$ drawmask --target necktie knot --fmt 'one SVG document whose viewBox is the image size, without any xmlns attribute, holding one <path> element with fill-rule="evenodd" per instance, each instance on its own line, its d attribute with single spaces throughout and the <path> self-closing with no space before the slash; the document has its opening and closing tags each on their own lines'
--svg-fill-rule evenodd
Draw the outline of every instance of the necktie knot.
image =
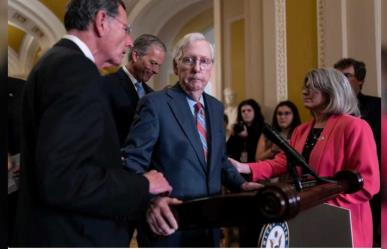
<svg viewBox="0 0 387 249">
<path fill-rule="evenodd" d="M 142 83 L 138 82 L 135 83 L 136 90 L 140 99 L 141 98 L 145 95 L 144 87 L 143 89 Z"/>
<path fill-rule="evenodd" d="M 199 113 L 201 113 L 203 109 L 203 105 L 199 102 L 197 102 L 194 106 L 196 114 L 197 113 L 201 112 Z"/>
</svg>

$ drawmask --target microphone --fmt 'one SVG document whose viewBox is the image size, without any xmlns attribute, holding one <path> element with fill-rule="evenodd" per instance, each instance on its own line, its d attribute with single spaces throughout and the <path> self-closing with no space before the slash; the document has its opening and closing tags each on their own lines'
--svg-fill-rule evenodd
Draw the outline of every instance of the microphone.
<svg viewBox="0 0 387 249">
<path fill-rule="evenodd" d="M 269 124 L 265 123 L 263 130 L 264 135 L 284 151 L 288 158 L 288 160 L 290 160 L 296 165 L 298 165 L 306 168 L 310 168 L 308 164 L 307 164 L 302 156 L 292 147 L 289 144 L 281 135 L 272 128 Z"/>
<path fill-rule="evenodd" d="M 290 167 L 291 164 L 289 162 L 296 166 L 300 166 L 307 172 L 317 179 L 323 182 L 331 182 L 335 183 L 336 181 L 321 177 L 318 176 L 310 167 L 306 162 L 302 155 L 299 154 L 294 148 L 290 146 L 286 139 L 285 139 L 269 125 L 265 122 L 263 130 L 264 135 L 279 147 L 283 150 L 287 157 L 288 162 L 289 170 L 292 176 L 297 178 L 297 175 L 295 171 L 291 173 L 292 169 Z M 302 189 L 300 184 L 297 184 L 299 185 L 298 189 Z M 294 180 L 298 181 L 298 179 Z"/>
</svg>

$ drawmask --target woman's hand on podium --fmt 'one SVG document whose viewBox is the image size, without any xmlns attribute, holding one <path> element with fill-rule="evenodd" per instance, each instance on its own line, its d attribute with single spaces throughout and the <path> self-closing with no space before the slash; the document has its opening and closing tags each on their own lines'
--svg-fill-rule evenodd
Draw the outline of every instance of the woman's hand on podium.
<svg viewBox="0 0 387 249">
<path fill-rule="evenodd" d="M 254 182 L 246 182 L 241 185 L 241 190 L 244 191 L 252 191 L 257 190 L 263 187 L 264 187 L 264 185 Z"/>
<path fill-rule="evenodd" d="M 228 158 L 228 159 L 232 165 L 236 168 L 239 173 L 244 174 L 250 174 L 251 172 L 251 170 L 248 164 L 244 163 L 241 163 L 231 158 Z"/>
</svg>

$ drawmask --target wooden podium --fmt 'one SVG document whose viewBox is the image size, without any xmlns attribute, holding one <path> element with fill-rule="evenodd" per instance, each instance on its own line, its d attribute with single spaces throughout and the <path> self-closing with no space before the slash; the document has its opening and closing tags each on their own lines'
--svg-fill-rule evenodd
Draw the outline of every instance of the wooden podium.
<svg viewBox="0 0 387 249">
<path fill-rule="evenodd" d="M 298 216 L 288 221 L 290 232 L 290 247 L 353 247 L 350 216 L 350 210 L 326 204 L 320 205 L 300 213 Z"/>
<path fill-rule="evenodd" d="M 261 228 L 256 241 L 251 247 L 352 247 L 350 216 L 349 211 L 341 208 L 325 204 L 327 200 L 335 198 L 339 193 L 353 193 L 362 188 L 363 180 L 358 174 L 350 171 L 341 171 L 334 178 L 336 182 L 317 184 L 300 192 L 296 191 L 294 187 L 288 184 L 270 184 L 257 191 L 211 197 L 188 201 L 171 207 L 181 230 L 197 228 L 226 227 L 238 227 L 243 226 Z"/>
<path fill-rule="evenodd" d="M 311 248 L 318 247 L 328 248 L 333 247 L 335 248 L 352 247 L 352 239 L 350 217 L 349 210 L 344 209 L 327 204 L 322 204 L 302 212 L 294 218 L 284 221 L 265 224 L 259 228 L 259 233 L 256 237 L 256 241 L 246 246 L 253 247 L 258 247 L 269 248 L 278 247 L 283 248 L 290 247 L 294 247 L 298 248 L 305 247 Z"/>
</svg>

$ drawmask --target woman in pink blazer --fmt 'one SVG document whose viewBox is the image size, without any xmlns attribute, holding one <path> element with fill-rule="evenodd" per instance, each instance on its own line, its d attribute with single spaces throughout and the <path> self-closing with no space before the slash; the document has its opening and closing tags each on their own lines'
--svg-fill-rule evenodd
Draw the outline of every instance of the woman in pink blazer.
<svg viewBox="0 0 387 249">
<path fill-rule="evenodd" d="M 318 175 L 325 177 L 333 176 L 337 172 L 344 169 L 350 169 L 357 170 L 364 179 L 364 186 L 362 190 L 352 194 L 342 194 L 328 203 L 351 210 L 352 234 L 354 247 L 372 247 L 373 231 L 371 210 L 368 201 L 379 191 L 380 180 L 376 147 L 372 131 L 365 121 L 355 116 L 359 115 L 356 98 L 346 77 L 336 69 L 316 69 L 307 73 L 302 91 L 304 104 L 313 114 L 313 121 L 302 124 L 295 129 L 290 141 L 291 146 L 301 153 Z M 273 159 L 254 163 L 244 164 L 234 160 L 230 160 L 240 173 L 251 174 L 254 181 L 263 180 L 278 176 L 287 172 L 287 160 L 284 153 L 280 153 Z"/>
</svg>

